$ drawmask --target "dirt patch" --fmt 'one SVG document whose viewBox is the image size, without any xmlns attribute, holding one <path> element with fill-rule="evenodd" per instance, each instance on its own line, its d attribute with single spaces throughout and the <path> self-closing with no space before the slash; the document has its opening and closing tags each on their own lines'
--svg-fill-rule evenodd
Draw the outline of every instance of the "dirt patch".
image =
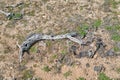
<svg viewBox="0 0 120 80">
<path fill-rule="evenodd" d="M 27 79 L 40 80 L 77 80 L 79 78 L 84 78 L 87 80 L 99 80 L 99 73 L 106 73 L 104 74 L 112 79 L 120 80 L 120 70 L 119 72 L 120 66 L 120 55 L 119 57 L 120 51 L 119 45 L 120 39 L 120 12 L 120 1 L 118 0 L 61 0 L 58 1 L 54 0 L 20 0 L 22 1 L 16 0 L 0 0 L 0 10 L 17 14 L 19 13 L 24 15 L 22 18 L 16 20 L 15 17 L 19 17 L 19 15 L 15 15 L 10 21 L 4 14 L 0 14 L 0 71 L 0 79 L 2 80 L 6 79 L 9 80 L 13 79 L 22 80 L 29 80 Z M 19 49 L 17 43 L 21 44 L 29 34 L 34 33 L 42 33 L 51 35 L 64 34 L 68 32 L 74 32 L 72 31 L 79 33 L 78 39 L 82 39 L 87 42 L 88 40 L 88 45 L 80 45 L 70 41 L 66 39 L 62 40 L 52 41 L 53 40 L 47 41 L 48 40 L 38 42 L 32 47 L 30 51 L 30 55 L 25 54 L 23 62 L 19 64 Z M 100 39 L 102 39 L 102 45 L 106 44 L 100 48 L 92 58 L 87 56 L 83 57 L 79 52 L 84 52 L 92 49 L 94 52 L 97 48 L 96 43 Z M 21 3 L 20 5 L 13 7 L 10 5 L 15 5 Z M 118 56 L 111 56 L 114 52 Z M 109 50 L 109 54 L 104 56 Z M 104 67 L 99 67 L 101 65 Z"/>
</svg>

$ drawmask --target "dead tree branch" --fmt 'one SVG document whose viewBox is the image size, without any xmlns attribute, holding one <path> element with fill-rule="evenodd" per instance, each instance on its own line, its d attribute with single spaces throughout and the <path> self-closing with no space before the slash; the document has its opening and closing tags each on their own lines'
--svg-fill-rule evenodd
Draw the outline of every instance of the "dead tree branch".
<svg viewBox="0 0 120 80">
<path fill-rule="evenodd" d="M 20 63 L 22 60 L 22 58 L 25 52 L 29 53 L 29 50 L 31 47 L 32 46 L 37 42 L 43 40 L 53 40 L 64 39 L 68 39 L 76 43 L 81 44 L 82 44 L 82 40 L 80 40 L 76 38 L 73 37 L 77 36 L 77 33 L 75 32 L 70 32 L 72 33 L 68 33 L 60 35 L 52 36 L 52 35 L 38 34 L 33 34 L 26 38 L 26 39 L 21 45 L 20 47 L 19 45 L 20 50 L 19 55 Z"/>
</svg>

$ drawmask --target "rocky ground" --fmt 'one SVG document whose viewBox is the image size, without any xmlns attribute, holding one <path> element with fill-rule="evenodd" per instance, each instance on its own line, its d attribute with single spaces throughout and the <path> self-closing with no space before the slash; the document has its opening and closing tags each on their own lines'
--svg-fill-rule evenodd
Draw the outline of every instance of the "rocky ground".
<svg viewBox="0 0 120 80">
<path fill-rule="evenodd" d="M 15 14 L 7 17 L 3 14 L 0 14 L 0 80 L 120 80 L 120 42 L 120 0 L 0 0 L 0 10 L 7 12 L 13 13 Z M 67 39 L 59 40 L 48 40 L 40 41 L 31 47 L 30 51 L 30 55 L 26 54 L 24 55 L 24 59 L 20 64 L 19 59 L 19 48 L 16 43 L 21 44 L 29 34 L 36 33 L 40 33 L 52 35 L 64 34 L 68 32 L 77 32 L 78 34 L 77 39 L 81 39 L 86 43 L 81 45 L 80 45 L 71 41 Z M 91 53 L 96 53 L 92 56 L 90 56 Z"/>
</svg>

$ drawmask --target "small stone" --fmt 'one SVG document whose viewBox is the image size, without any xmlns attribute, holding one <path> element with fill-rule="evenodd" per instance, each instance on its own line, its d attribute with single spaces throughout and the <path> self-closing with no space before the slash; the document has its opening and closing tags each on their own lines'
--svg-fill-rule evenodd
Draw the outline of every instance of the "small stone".
<svg viewBox="0 0 120 80">
<path fill-rule="evenodd" d="M 65 65 L 71 66 L 73 63 L 73 61 L 70 57 L 66 56 L 65 57 L 63 61 Z"/>
<path fill-rule="evenodd" d="M 117 46 L 120 50 L 120 42 L 119 43 L 118 41 Z"/>
<path fill-rule="evenodd" d="M 89 50 L 88 53 L 88 57 L 93 58 L 94 57 L 94 53 L 93 50 Z"/>
<path fill-rule="evenodd" d="M 98 73 L 102 71 L 103 69 L 104 71 L 104 69 L 103 65 L 99 65 L 101 66 L 96 66 L 94 67 L 94 71 L 98 72 Z"/>
<path fill-rule="evenodd" d="M 0 25 L 4 24 L 2 23 L 4 22 L 0 21 Z"/>
<path fill-rule="evenodd" d="M 86 67 L 89 68 L 90 66 L 89 62 L 88 64 L 87 62 Z"/>
<path fill-rule="evenodd" d="M 107 51 L 105 55 L 106 56 L 115 56 L 115 54 L 113 50 L 111 49 Z"/>
<path fill-rule="evenodd" d="M 89 45 L 94 41 L 93 32 L 90 32 L 90 30 L 86 36 L 87 37 L 86 44 L 87 45 Z"/>
<path fill-rule="evenodd" d="M 4 78 L 1 74 L 0 76 L 0 80 L 4 80 Z"/>
<path fill-rule="evenodd" d="M 103 57 L 105 52 L 105 48 L 102 46 L 100 46 L 100 47 L 97 51 L 100 56 Z"/>
<path fill-rule="evenodd" d="M 93 50 L 89 49 L 91 50 L 85 51 L 81 51 L 77 56 L 76 54 L 76 58 L 86 57 L 91 58 L 93 58 L 94 54 Z"/>
<path fill-rule="evenodd" d="M 86 45 L 90 45 L 93 41 L 93 38 L 88 38 L 86 42 Z"/>
<path fill-rule="evenodd" d="M 103 57 L 106 45 L 102 40 L 101 38 L 98 38 L 96 42 L 96 49 L 95 54 L 96 52 L 102 57 Z"/>
<path fill-rule="evenodd" d="M 105 47 L 106 45 L 102 40 L 101 38 L 98 38 L 96 42 L 96 47 L 101 47 L 101 46 Z"/>
<path fill-rule="evenodd" d="M 70 49 L 70 53 L 71 52 L 75 55 L 76 55 L 76 51 L 77 47 L 74 45 L 72 45 Z"/>
<path fill-rule="evenodd" d="M 87 51 L 81 51 L 77 56 L 76 54 L 76 58 L 78 58 L 87 57 L 88 53 Z"/>
</svg>

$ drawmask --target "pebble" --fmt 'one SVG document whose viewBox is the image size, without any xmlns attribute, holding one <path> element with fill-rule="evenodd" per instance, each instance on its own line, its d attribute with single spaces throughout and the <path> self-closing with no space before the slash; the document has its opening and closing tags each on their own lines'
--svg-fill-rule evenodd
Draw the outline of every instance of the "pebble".
<svg viewBox="0 0 120 80">
<path fill-rule="evenodd" d="M 120 50 L 120 42 L 119 43 L 118 41 L 117 46 Z"/>
<path fill-rule="evenodd" d="M 85 51 L 81 51 L 77 56 L 76 54 L 76 58 L 88 57 L 91 58 L 95 55 L 94 54 L 93 50 L 89 49 L 91 50 Z"/>
<path fill-rule="evenodd" d="M 93 58 L 94 54 L 93 50 L 90 49 L 88 52 L 88 57 Z"/>
<path fill-rule="evenodd" d="M 4 22 L 0 21 L 0 25 L 4 24 L 2 23 Z"/>
<path fill-rule="evenodd" d="M 86 42 L 86 45 L 90 45 L 93 41 L 93 38 L 89 37 Z"/>
<path fill-rule="evenodd" d="M 97 51 L 100 56 L 103 57 L 103 56 L 105 52 L 105 48 L 101 46 Z"/>
<path fill-rule="evenodd" d="M 115 56 L 115 54 L 113 50 L 111 49 L 107 51 L 105 55 L 106 56 Z"/>
<path fill-rule="evenodd" d="M 76 54 L 77 47 L 74 45 L 73 44 L 70 48 L 70 52 L 72 52 L 75 56 Z"/>
<path fill-rule="evenodd" d="M 88 53 L 87 51 L 81 51 L 77 56 L 76 54 L 76 58 L 78 58 L 87 57 Z"/>
<path fill-rule="evenodd" d="M 107 45 L 101 40 L 103 39 L 99 38 L 98 38 L 96 42 L 96 47 L 100 46 L 101 48 L 101 46 L 104 47 Z"/>
<path fill-rule="evenodd" d="M 99 65 L 101 66 L 96 66 L 94 67 L 94 71 L 98 72 L 99 74 L 103 69 L 104 71 L 104 69 L 103 65 Z"/>
<path fill-rule="evenodd" d="M 102 57 L 103 57 L 106 45 L 102 40 L 101 38 L 98 38 L 96 42 L 96 49 L 95 54 L 96 52 Z"/>
<path fill-rule="evenodd" d="M 0 76 L 0 80 L 4 80 L 4 78 L 1 74 Z"/>
<path fill-rule="evenodd" d="M 91 44 L 94 40 L 93 32 L 91 31 L 90 30 L 86 36 L 87 38 L 86 43 L 87 45 Z"/>
<path fill-rule="evenodd" d="M 73 62 L 73 61 L 70 57 L 66 56 L 65 57 L 63 60 L 64 64 L 68 66 L 72 66 Z"/>
<path fill-rule="evenodd" d="M 86 65 L 86 68 L 89 68 L 90 66 L 90 64 L 88 62 Z"/>
</svg>

